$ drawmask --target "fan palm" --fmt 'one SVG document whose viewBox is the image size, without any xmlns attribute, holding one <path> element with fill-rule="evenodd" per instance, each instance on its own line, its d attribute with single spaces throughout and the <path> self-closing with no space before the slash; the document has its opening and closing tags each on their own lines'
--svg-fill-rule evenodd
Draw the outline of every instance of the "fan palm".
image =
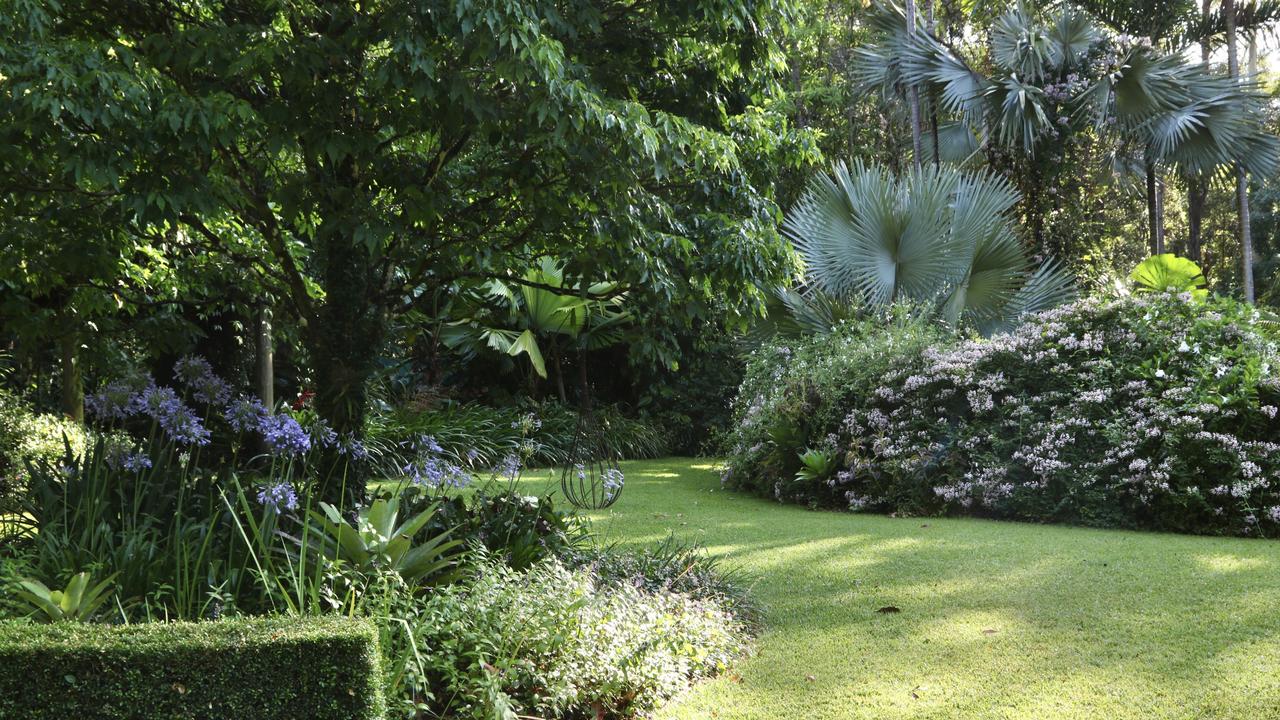
<svg viewBox="0 0 1280 720">
<path fill-rule="evenodd" d="M 1044 17 L 1024 4 L 1000 18 L 991 29 L 990 74 L 979 72 L 961 53 L 926 32 L 908 36 L 902 29 L 902 10 L 882 4 L 873 25 L 876 40 L 855 52 L 855 77 L 862 85 L 896 93 L 905 87 L 926 87 L 943 108 L 970 131 L 953 135 L 963 140 L 975 136 L 980 144 L 995 143 L 1033 157 L 1048 145 L 1061 145 L 1061 133 L 1104 129 L 1141 153 L 1144 168 L 1170 164 L 1188 172 L 1205 173 L 1237 162 L 1253 173 L 1270 173 L 1280 155 L 1280 142 L 1263 130 L 1264 97 L 1252 86 L 1212 74 L 1206 65 L 1189 63 L 1183 56 L 1114 37 L 1082 11 L 1063 4 Z"/>
<path fill-rule="evenodd" d="M 816 176 L 784 222 L 783 229 L 803 259 L 806 285 L 818 291 L 873 306 L 904 301 L 935 302 L 947 322 L 971 321 L 986 333 L 1009 326 L 1022 314 L 1053 306 L 1073 297 L 1072 281 L 1050 261 L 1036 268 L 1013 230 L 1009 213 L 1019 196 L 1007 180 L 984 173 L 926 167 L 896 179 L 886 169 L 856 161 L 852 167 L 838 163 L 830 173 Z"/>
</svg>

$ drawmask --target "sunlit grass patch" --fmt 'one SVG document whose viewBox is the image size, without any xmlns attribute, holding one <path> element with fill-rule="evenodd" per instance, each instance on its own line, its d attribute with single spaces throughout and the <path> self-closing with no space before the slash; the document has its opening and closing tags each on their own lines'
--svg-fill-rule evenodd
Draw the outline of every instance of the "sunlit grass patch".
<svg viewBox="0 0 1280 720">
<path fill-rule="evenodd" d="M 754 594 L 765 609 L 765 626 L 754 655 L 729 674 L 698 687 L 659 714 L 660 720 L 834 720 L 848 718 L 1144 718 L 1280 719 L 1280 540 L 1241 540 L 955 519 L 903 518 L 811 511 L 721 491 L 714 462 L 667 459 L 624 464 L 628 485 L 618 504 L 593 516 L 597 535 L 626 544 L 647 545 L 671 533 L 696 540 L 754 578 Z"/>
</svg>

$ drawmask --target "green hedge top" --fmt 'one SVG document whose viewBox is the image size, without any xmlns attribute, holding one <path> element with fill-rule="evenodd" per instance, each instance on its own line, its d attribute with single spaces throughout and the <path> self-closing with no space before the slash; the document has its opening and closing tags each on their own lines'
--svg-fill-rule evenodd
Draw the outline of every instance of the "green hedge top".
<svg viewBox="0 0 1280 720">
<path fill-rule="evenodd" d="M 343 618 L 258 618 L 199 623 L 156 623 L 120 626 L 63 623 L 44 626 L 0 621 L 0 718 L 87 720 L 92 718 L 191 719 L 213 718 L 376 720 L 385 716 L 377 633 L 371 623 Z"/>
</svg>

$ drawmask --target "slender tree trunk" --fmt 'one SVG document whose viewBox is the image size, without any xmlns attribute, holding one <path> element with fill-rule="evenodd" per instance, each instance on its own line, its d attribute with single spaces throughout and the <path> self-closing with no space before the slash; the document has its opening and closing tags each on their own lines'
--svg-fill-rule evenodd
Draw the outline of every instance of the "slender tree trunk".
<svg viewBox="0 0 1280 720">
<path fill-rule="evenodd" d="M 1247 172 L 1243 166 L 1237 163 L 1236 170 L 1236 190 L 1239 215 L 1239 231 L 1241 254 L 1242 287 L 1245 301 L 1251 303 L 1255 302 L 1255 293 L 1253 273 L 1253 246 L 1252 241 Z M 1223 12 L 1226 22 L 1226 40 L 1228 59 L 1228 73 L 1231 78 L 1240 78 L 1239 58 L 1236 43 L 1236 8 L 1234 0 L 1223 0 Z"/>
<path fill-rule="evenodd" d="M 270 308 L 262 307 L 258 312 L 255 333 L 255 383 L 258 396 L 269 411 L 274 407 L 274 376 L 272 322 L 272 317 Z"/>
<path fill-rule="evenodd" d="M 61 404 L 64 415 L 78 423 L 84 423 L 84 398 L 82 373 L 79 358 L 80 337 L 72 318 L 68 318 L 63 332 L 59 338 L 60 361 L 62 377 L 61 388 Z"/>
<path fill-rule="evenodd" d="M 1188 176 L 1188 235 L 1186 251 L 1188 258 L 1199 264 L 1202 263 L 1203 223 L 1210 186 L 1210 178 L 1202 173 Z M 1202 37 L 1199 44 L 1202 63 L 1208 66 L 1211 53 L 1209 37 Z M 1206 23 L 1212 12 L 1212 0 L 1202 0 L 1201 9 L 1201 20 Z"/>
<path fill-rule="evenodd" d="M 913 167 L 918 171 L 921 166 L 922 146 L 919 89 L 913 84 L 909 89 L 908 94 L 913 150 Z M 917 12 L 915 0 L 906 0 L 906 20 L 908 36 L 914 37 L 916 30 L 916 18 Z"/>
<path fill-rule="evenodd" d="M 553 343 L 550 348 L 555 369 L 556 375 L 556 386 L 559 399 L 562 404 L 567 404 L 567 396 L 562 363 L 561 352 L 557 344 Z"/>
<path fill-rule="evenodd" d="M 1164 243 L 1162 222 L 1160 185 L 1154 164 L 1148 162 L 1146 169 L 1147 205 L 1148 212 L 1149 236 L 1150 249 L 1152 254 L 1160 254 L 1164 252 Z"/>
<path fill-rule="evenodd" d="M 936 93 L 931 91 L 929 95 L 930 125 L 932 144 L 933 161 L 935 169 L 940 168 L 939 116 Z M 936 35 L 935 10 L 935 0 L 926 0 L 926 31 L 931 35 Z"/>
<path fill-rule="evenodd" d="M 1193 175 L 1188 178 L 1188 233 L 1186 249 L 1186 256 L 1198 264 L 1202 264 L 1203 228 L 1204 213 L 1207 206 L 1207 199 L 1209 184 L 1208 178 L 1201 175 Z"/>
</svg>

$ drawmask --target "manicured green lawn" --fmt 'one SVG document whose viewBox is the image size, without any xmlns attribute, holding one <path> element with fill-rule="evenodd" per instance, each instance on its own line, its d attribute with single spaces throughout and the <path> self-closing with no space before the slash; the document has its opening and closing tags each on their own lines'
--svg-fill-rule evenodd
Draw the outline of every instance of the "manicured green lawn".
<svg viewBox="0 0 1280 720">
<path fill-rule="evenodd" d="M 720 490 L 717 474 L 705 460 L 670 459 L 626 464 L 627 488 L 617 505 L 595 516 L 596 531 L 607 539 L 636 544 L 659 540 L 671 532 L 695 538 L 756 578 L 755 595 L 766 608 L 766 625 L 755 656 L 742 662 L 735 672 L 700 686 L 659 714 L 660 719 L 1011 718 L 1280 718 L 1280 540 L 1238 540 L 1094 530 L 971 520 L 902 518 L 807 511 Z M 901 609 L 896 613 L 876 612 L 887 605 Z"/>
</svg>

